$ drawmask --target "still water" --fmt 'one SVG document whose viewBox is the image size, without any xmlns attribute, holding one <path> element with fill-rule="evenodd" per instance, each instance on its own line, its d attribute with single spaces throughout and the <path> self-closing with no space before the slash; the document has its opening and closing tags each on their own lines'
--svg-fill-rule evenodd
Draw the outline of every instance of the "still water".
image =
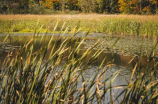
<svg viewBox="0 0 158 104">
<path fill-rule="evenodd" d="M 117 77 L 112 84 L 112 86 L 128 85 L 127 84 L 130 78 L 132 71 L 132 70 L 134 66 L 134 61 L 136 60 L 136 56 L 132 63 L 130 60 L 134 58 L 134 56 L 129 54 L 130 55 L 124 54 L 119 54 L 116 52 L 110 51 L 112 52 L 107 52 L 107 50 L 105 50 L 98 56 L 95 62 L 91 65 L 90 65 L 89 69 L 85 71 L 84 77 L 87 79 L 89 79 L 95 74 L 95 70 L 97 70 L 100 64 L 101 64 L 105 57 L 106 57 L 106 59 L 104 63 L 104 66 L 108 65 L 109 61 L 112 65 L 111 67 L 108 67 L 108 69 L 106 73 L 108 75 L 106 76 L 107 78 L 109 77 L 114 73 L 119 70 L 121 70 L 121 71 Z M 93 44 L 95 40 L 93 39 L 86 39 L 87 43 L 85 43 L 83 44 L 81 49 L 80 50 L 79 55 L 83 55 L 81 54 L 85 53 L 87 46 L 87 44 Z M 0 58 L 0 62 L 1 64 L 7 55 L 7 51 L 1 51 Z M 113 89 L 113 98 L 114 98 L 124 89 Z M 86 59 L 84 63 L 88 63 L 87 62 L 93 55 L 96 51 L 94 49 L 89 55 L 87 59 Z M 107 93 L 105 97 L 105 102 L 109 102 L 110 100 L 110 93 Z M 142 65 L 146 63 L 147 61 L 147 57 L 143 56 L 145 57 L 142 57 L 142 61 L 141 63 Z M 44 60 L 47 60 L 49 56 L 50 52 L 51 51 L 48 51 Z M 64 55 L 65 57 L 68 56 L 68 52 L 65 52 Z M 81 84 L 77 87 L 81 87 L 82 83 L 82 82 L 80 82 Z M 63 64 L 64 62 L 66 60 L 63 60 Z M 60 67 L 64 66 L 62 65 L 62 63 Z M 119 97 L 120 101 L 121 101 L 121 96 L 120 99 Z"/>
</svg>

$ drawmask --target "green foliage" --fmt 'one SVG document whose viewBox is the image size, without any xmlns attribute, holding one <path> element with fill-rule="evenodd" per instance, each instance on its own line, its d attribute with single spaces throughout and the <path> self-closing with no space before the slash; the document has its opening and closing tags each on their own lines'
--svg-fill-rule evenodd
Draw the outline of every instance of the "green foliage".
<svg viewBox="0 0 158 104">
<path fill-rule="evenodd" d="M 125 35 L 132 35 L 143 36 L 154 37 L 158 35 L 158 22 L 152 21 L 142 21 L 126 19 L 116 19 L 112 18 L 114 19 L 105 19 L 104 21 L 90 20 L 70 20 L 64 21 L 66 20 L 60 20 L 56 30 L 59 31 L 62 26 L 63 23 L 66 22 L 65 26 L 70 28 L 68 29 L 70 30 L 74 29 L 72 28 L 79 24 L 82 28 L 83 31 L 89 29 L 87 28 L 91 28 L 91 31 L 96 32 L 98 32 L 110 34 L 119 34 L 123 33 Z M 1 24 L 0 31 L 3 32 L 9 32 L 7 31 L 13 32 L 17 32 L 29 29 L 30 30 L 34 30 L 37 20 L 33 19 L 27 19 L 25 20 L 0 20 L 0 26 Z M 42 29 L 48 29 L 50 32 L 53 31 L 55 24 L 55 20 L 48 19 L 44 19 L 38 22 L 37 26 L 39 28 L 42 26 Z M 42 25 L 43 23 L 45 25 Z M 72 13 L 73 15 L 73 12 Z"/>
<path fill-rule="evenodd" d="M 18 3 L 16 0 L 13 2 L 10 1 L 4 2 L 4 0 L 0 1 L 2 2 L 0 6 L 0 13 L 5 14 L 25 14 L 29 13 L 38 14 L 52 14 L 57 12 L 50 12 L 51 11 L 61 11 L 67 13 L 67 10 L 72 11 L 79 11 L 85 13 L 116 13 L 135 14 L 157 14 L 158 2 L 157 0 L 20 0 Z M 41 9 L 42 7 L 43 9 L 43 10 Z M 49 13 L 48 11 L 49 10 Z M 44 11 L 46 12 L 43 12 Z"/>
<path fill-rule="evenodd" d="M 28 37 L 18 37 L 16 40 L 20 46 L 15 53 L 11 50 L 3 61 L 4 62 L 0 62 L 0 97 L 1 103 L 54 103 L 52 104 L 61 103 L 97 103 L 104 103 L 105 99 L 104 97 L 109 93 L 110 95 L 109 97 L 110 101 L 106 103 L 113 103 L 117 102 L 126 104 L 133 103 L 156 103 L 158 99 L 157 88 L 158 90 L 157 73 L 157 63 L 153 54 L 154 50 L 158 43 L 158 41 L 154 44 L 150 56 L 147 57 L 149 61 L 145 65 L 141 65 L 141 54 L 134 63 L 133 71 L 127 85 L 112 86 L 114 81 L 121 70 L 114 72 L 110 77 L 106 77 L 110 66 L 111 66 L 110 62 L 104 64 L 106 57 L 101 63 L 97 70 L 92 70 L 93 76 L 87 80 L 84 75 L 86 71 L 89 71 L 89 65 L 93 64 L 97 58 L 103 50 L 98 49 L 102 43 L 99 39 L 93 46 L 88 48 L 85 53 L 79 56 L 80 48 L 89 33 L 90 32 L 86 32 L 86 37 L 75 38 L 75 36 L 80 30 L 75 28 L 68 33 L 70 33 L 68 37 L 62 37 L 55 38 L 54 33 L 58 26 L 58 24 L 55 24 L 53 34 L 50 36 L 44 35 L 39 37 L 36 33 L 38 25 L 35 26 L 35 33 L 36 35 Z M 112 92 L 116 88 L 121 88 L 122 92 L 117 96 L 113 99 Z M 111 23 L 111 27 L 109 29 L 110 32 L 115 30 L 112 26 L 117 23 Z M 4 45 L 10 37 L 9 35 L 2 41 Z M 96 50 L 89 59 L 89 55 L 94 48 Z M 132 22 L 132 25 L 137 25 L 137 22 Z M 68 30 L 68 28 L 65 28 L 65 34 Z M 149 67 L 149 66 L 152 61 L 153 66 Z M 84 62 L 88 58 L 87 64 Z M 67 53 L 66 57 L 63 55 Z M 120 101 L 119 98 L 123 98 Z M 124 29 L 121 31 L 125 31 Z M 114 45 L 116 44 L 117 40 Z"/>
<path fill-rule="evenodd" d="M 2 86 L 0 92 L 1 93 L 0 98 L 3 103 L 55 103 L 63 103 L 61 102 L 67 103 L 67 102 L 71 103 L 76 102 L 80 103 L 82 102 L 86 103 L 90 102 L 92 103 L 96 101 L 101 103 L 101 101 L 110 88 L 106 82 L 107 78 L 101 76 L 106 76 L 106 68 L 103 69 L 103 64 L 97 69 L 94 75 L 91 79 L 86 80 L 84 74 L 88 69 L 89 65 L 93 63 L 97 57 L 102 51 L 99 50 L 95 52 L 93 56 L 89 59 L 88 63 L 84 63 L 84 61 L 95 47 L 100 44 L 99 41 L 92 47 L 90 47 L 82 56 L 78 55 L 80 48 L 86 37 L 83 37 L 76 39 L 74 37 L 79 30 L 75 30 L 70 32 L 73 36 L 64 38 L 60 37 L 57 39 L 55 39 L 54 34 L 52 36 L 48 37 L 45 35 L 41 37 L 37 36 L 28 37 L 24 37 L 20 43 L 20 48 L 16 50 L 15 57 L 10 58 L 8 57 L 5 58 L 3 65 L 1 63 L 0 85 Z M 109 80 L 112 83 L 120 71 L 115 72 Z M 65 52 L 69 52 L 65 62 L 61 65 L 64 58 L 63 56 Z M 47 54 L 48 56 L 47 61 L 43 61 Z M 12 51 L 7 54 L 11 56 L 13 52 Z M 67 47 L 68 44 L 74 44 L 74 45 Z M 54 28 L 54 32 L 57 28 L 57 24 Z M 8 39 L 9 35 L 4 41 Z M 82 86 L 79 85 L 81 82 Z M 104 85 L 99 85 L 102 83 Z M 97 85 L 99 87 L 94 87 Z M 107 86 L 107 88 L 104 87 Z"/>
<path fill-rule="evenodd" d="M 130 35 L 145 36 L 154 37 L 158 35 L 157 32 L 158 34 L 158 23 L 153 21 L 148 21 L 142 22 L 134 20 L 122 19 L 117 19 L 119 20 L 115 19 L 106 19 L 104 22 L 104 24 L 102 32 L 113 34 L 120 34 L 122 33 L 126 35 Z"/>
</svg>

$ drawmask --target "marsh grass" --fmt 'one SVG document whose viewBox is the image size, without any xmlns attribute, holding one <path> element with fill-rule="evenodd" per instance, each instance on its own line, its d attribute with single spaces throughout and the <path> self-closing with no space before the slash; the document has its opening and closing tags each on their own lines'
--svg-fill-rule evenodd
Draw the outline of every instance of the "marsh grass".
<svg viewBox="0 0 158 104">
<path fill-rule="evenodd" d="M 64 39 L 60 38 L 54 40 L 54 34 L 46 40 L 47 37 L 46 34 L 39 38 L 38 33 L 28 38 L 24 37 L 21 41 L 21 47 L 14 52 L 10 51 L 5 59 L 1 64 L 1 68 L 0 81 L 1 86 L 0 93 L 1 93 L 0 98 L 1 103 L 54 103 L 52 104 L 61 103 L 72 103 L 77 102 L 75 103 L 101 102 L 105 94 L 111 88 L 109 87 L 105 88 L 107 82 L 106 81 L 108 79 L 102 76 L 106 76 L 106 68 L 103 69 L 103 62 L 100 66 L 96 71 L 96 74 L 89 79 L 85 79 L 84 75 L 84 71 L 87 70 L 89 65 L 94 62 L 97 57 L 102 51 L 96 51 L 92 57 L 91 57 L 87 63 L 84 63 L 84 61 L 88 56 L 96 45 L 100 44 L 99 41 L 92 47 L 89 48 L 82 56 L 78 56 L 79 50 L 80 52 L 80 47 L 84 41 L 86 37 L 82 37 L 77 39 L 74 38 L 78 31 L 74 29 L 74 30 L 70 32 L 73 35 Z M 48 58 L 44 63 L 44 59 L 46 55 L 48 50 L 51 50 Z M 65 51 L 68 51 L 68 57 L 63 57 Z M 36 43 L 37 41 L 40 47 L 36 50 Z M 66 60 L 62 66 L 60 66 L 62 61 L 66 58 Z M 113 76 L 117 76 L 120 70 L 112 75 Z M 75 45 L 67 47 L 67 44 L 73 44 Z M 9 36 L 8 35 L 4 41 L 8 40 Z M 115 78 L 115 77 L 111 78 L 111 83 Z M 57 25 L 55 25 L 54 32 L 57 27 Z M 45 44 L 43 46 L 43 40 Z M 87 35 L 90 33 L 88 31 Z M 79 87 L 81 83 L 81 87 L 77 88 Z"/>
<path fill-rule="evenodd" d="M 156 89 L 158 89 L 157 68 L 158 68 L 156 60 L 152 57 L 152 59 L 150 56 L 148 64 L 142 65 L 144 66 L 137 64 L 140 63 L 141 59 L 136 61 L 135 65 L 133 70 L 127 87 L 118 95 L 116 99 L 120 96 L 124 95 L 122 100 L 121 103 L 126 104 L 132 103 L 139 104 L 137 103 L 143 104 L 141 103 L 149 104 L 153 104 L 158 102 L 158 93 L 157 95 L 158 90 Z M 151 68 L 149 68 L 149 64 L 151 64 L 151 60 L 153 63 L 153 67 Z M 136 76 L 135 77 L 135 78 L 132 77 Z"/>
<path fill-rule="evenodd" d="M 26 37 L 20 39 L 20 43 L 21 47 L 14 52 L 10 51 L 5 59 L 1 64 L 0 73 L 0 99 L 1 103 L 51 103 L 55 104 L 60 103 L 85 103 L 83 104 L 92 103 L 101 103 L 105 102 L 105 95 L 110 93 L 109 97 L 110 99 L 109 103 L 121 102 L 126 104 L 131 103 L 155 103 L 158 98 L 157 90 L 158 85 L 157 78 L 152 76 L 157 74 L 157 63 L 154 57 L 149 57 L 149 61 L 146 65 L 142 66 L 137 63 L 141 63 L 141 56 L 134 64 L 134 68 L 129 81 L 127 85 L 113 86 L 111 85 L 121 71 L 120 69 L 114 73 L 109 77 L 107 77 L 107 70 L 112 66 L 111 62 L 105 63 L 106 57 L 99 66 L 94 72 L 94 75 L 90 77 L 92 78 L 86 79 L 84 75 L 89 66 L 96 61 L 95 60 L 103 50 L 99 50 L 99 46 L 104 43 L 99 40 L 92 46 L 88 48 L 81 56 L 77 54 L 79 54 L 81 46 L 89 32 L 86 32 L 86 37 L 75 38 L 75 36 L 80 30 L 79 26 L 70 31 L 68 37 L 62 37 L 55 38 L 54 33 L 58 26 L 58 24 L 56 24 L 53 31 L 53 33 L 49 38 L 46 34 L 39 37 L 37 31 L 35 30 L 34 36 Z M 119 88 L 123 89 L 121 94 L 114 98 L 112 89 L 116 89 Z M 95 48 L 96 52 L 90 58 L 86 64 L 83 60 L 87 59 L 94 48 Z M 150 69 L 148 69 L 148 66 L 152 60 L 154 62 L 154 66 Z M 49 57 L 44 62 L 44 60 L 49 49 Z M 3 42 L 7 41 L 10 35 L 8 35 Z M 64 53 L 68 51 L 68 55 L 65 58 Z M 118 98 L 123 97 L 122 101 L 118 101 Z M 69 30 L 66 28 L 65 33 Z M 66 60 L 63 64 L 62 60 Z M 68 44 L 74 44 L 69 46 Z M 157 42 L 154 47 L 156 47 Z"/>
<path fill-rule="evenodd" d="M 40 15 L 16 15 L 0 16 L 0 23 L 1 27 L 0 28 L 0 32 L 25 32 L 33 32 L 35 26 L 38 20 L 37 19 L 41 20 L 38 23 L 37 27 L 39 28 L 42 26 L 43 31 L 40 32 L 42 32 L 48 29 L 50 33 L 51 32 L 53 31 L 53 27 L 56 25 L 56 21 L 58 18 L 59 22 L 56 31 L 60 31 L 62 27 L 64 22 L 65 22 L 65 27 L 69 27 L 69 31 L 73 29 L 76 25 L 78 25 L 83 28 L 82 29 L 81 31 L 88 31 L 88 30 L 90 27 L 92 32 L 97 32 L 109 34 L 113 34 L 118 35 L 122 33 L 125 35 L 148 36 L 146 37 L 157 37 L 158 29 L 158 22 L 156 18 L 156 16 L 142 16 L 132 15 L 128 16 L 124 15 L 100 15 L 93 14 L 89 15 L 46 15 L 41 17 Z"/>
<path fill-rule="evenodd" d="M 157 35 L 158 31 L 157 32 L 158 28 L 158 23 L 153 21 L 146 21 L 144 22 L 136 20 L 122 19 L 114 19 L 108 20 L 110 19 L 105 19 L 104 23 L 106 24 L 103 25 L 103 29 L 102 31 L 106 33 L 113 34 L 119 34 L 123 33 L 125 35 L 131 35 L 142 36 L 153 37 L 157 37 L 158 33 Z"/>
<path fill-rule="evenodd" d="M 151 50 L 150 55 L 147 55 L 147 60 L 146 64 L 143 65 L 141 64 L 142 60 L 142 56 L 140 55 L 134 63 L 133 61 L 133 70 L 130 79 L 128 83 L 128 86 L 122 91 L 118 97 L 124 93 L 123 99 L 122 99 L 121 103 L 127 104 L 132 103 L 139 104 L 137 103 L 144 104 L 142 103 L 149 104 L 153 104 L 158 102 L 158 76 L 157 78 L 158 70 L 157 72 L 158 66 L 157 60 L 154 53 L 155 46 L 156 47 L 157 47 L 158 41 L 156 41 Z M 152 67 L 149 66 L 152 64 Z M 131 62 L 133 60 L 132 58 Z M 140 50 L 141 52 L 141 49 Z"/>
</svg>

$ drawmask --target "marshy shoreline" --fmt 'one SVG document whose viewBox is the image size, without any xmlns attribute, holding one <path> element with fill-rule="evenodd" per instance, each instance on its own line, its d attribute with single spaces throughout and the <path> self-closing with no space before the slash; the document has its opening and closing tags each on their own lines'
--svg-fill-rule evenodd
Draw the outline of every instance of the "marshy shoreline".
<svg viewBox="0 0 158 104">
<path fill-rule="evenodd" d="M 106 18 L 100 16 L 100 19 L 97 19 L 97 15 L 92 14 L 92 19 L 88 19 L 90 15 L 81 16 L 80 20 L 74 16 L 74 18 L 62 19 L 68 17 L 64 15 L 60 17 L 44 16 L 39 19 L 37 15 L 0 15 L 0 32 L 1 34 L 0 39 L 2 48 L 0 52 L 0 67 L 0 102 L 3 103 L 54 103 L 52 104 L 61 103 L 90 103 L 94 104 L 99 103 L 121 103 L 125 104 L 134 103 L 142 103 L 149 104 L 158 102 L 158 69 L 158 63 L 156 57 L 158 40 L 153 38 L 157 38 L 158 24 L 157 19 L 151 18 L 153 16 L 138 16 L 139 19 L 124 15 L 117 15 L 121 18 L 115 18 L 115 16 Z M 129 52 L 124 51 L 119 55 L 113 54 L 122 49 L 129 51 L 137 51 L 141 53 L 133 57 L 128 57 L 121 55 Z M 76 38 L 78 32 L 85 31 L 85 36 L 81 37 L 80 33 Z M 113 63 L 117 62 L 121 65 L 125 66 L 125 67 L 120 66 L 118 67 Z M 66 33 L 65 36 L 56 36 L 61 33 L 62 34 Z M 147 55 L 144 60 L 143 51 Z M 67 33 L 72 34 L 72 36 L 68 37 Z M 112 53 L 108 54 L 104 52 L 107 51 Z M 92 31 L 92 36 L 88 33 Z M 42 35 L 42 33 L 49 34 L 47 35 Z M 132 66 L 128 69 L 126 66 Z M 4 51 L 8 48 L 8 52 Z M 118 58 L 117 61 L 113 58 Z M 97 35 L 99 31 L 100 36 Z M 101 60 L 98 63 L 97 60 Z"/>
<path fill-rule="evenodd" d="M 29 15 L 0 15 L 0 25 L 1 25 L 0 29 L 0 33 L 9 32 L 21 32 L 19 33 L 26 32 L 34 32 L 35 28 L 36 30 L 40 29 L 40 32 L 44 32 L 49 31 L 47 32 L 52 32 L 55 25 L 58 21 L 58 25 L 56 31 L 63 31 L 68 28 L 69 32 L 70 31 L 74 29 L 74 27 L 82 29 L 80 30 L 83 31 L 87 30 L 86 31 L 90 30 L 93 32 L 107 34 L 112 34 L 110 35 L 116 34 L 121 35 L 119 34 L 130 35 L 140 36 L 153 37 L 157 37 L 158 33 L 158 16 L 156 15 L 114 15 L 94 14 L 87 14 L 67 15 L 61 15 L 63 14 L 57 15 L 31 15 L 27 14 Z"/>
</svg>

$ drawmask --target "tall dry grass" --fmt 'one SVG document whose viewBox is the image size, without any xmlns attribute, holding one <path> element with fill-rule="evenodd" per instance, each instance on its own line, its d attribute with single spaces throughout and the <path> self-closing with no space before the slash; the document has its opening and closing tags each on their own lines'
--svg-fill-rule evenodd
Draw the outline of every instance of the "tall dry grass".
<svg viewBox="0 0 158 104">
<path fill-rule="evenodd" d="M 42 28 L 44 32 L 44 30 L 49 29 L 49 32 L 52 32 L 56 22 L 56 20 L 59 20 L 59 24 L 57 28 L 57 31 L 59 31 L 62 26 L 63 23 L 66 22 L 65 26 L 69 27 L 69 30 L 72 30 L 76 25 L 80 25 L 78 26 L 82 27 L 82 31 L 86 30 L 90 27 L 93 32 L 99 32 L 109 34 L 120 34 L 122 33 L 126 35 L 134 35 L 141 36 L 156 37 L 158 34 L 158 20 L 156 14 L 155 16 L 147 15 L 113 15 L 93 14 L 80 14 L 78 15 L 0 15 L 0 26 L 1 24 L 0 31 L 1 33 L 6 32 L 32 32 L 38 20 L 39 20 L 38 28 L 39 26 L 40 28 L 42 24 L 43 26 Z"/>
<path fill-rule="evenodd" d="M 7 19 L 18 20 L 37 19 L 42 19 L 40 20 L 47 19 L 57 19 L 61 20 L 59 19 L 64 20 L 62 19 L 67 20 L 101 20 L 113 18 L 116 19 L 128 19 L 135 20 L 146 21 L 150 20 L 154 21 L 158 21 L 158 16 L 156 15 L 119 15 L 121 14 L 117 15 L 112 15 L 96 14 L 83 14 L 67 15 L 58 14 L 50 15 L 32 15 L 26 14 L 28 15 L 0 15 L 0 19 L 5 19 L 9 20 Z"/>
<path fill-rule="evenodd" d="M 116 79 L 121 70 L 114 72 L 110 77 L 106 77 L 107 75 L 107 71 L 112 64 L 110 63 L 103 64 L 106 59 L 106 57 L 96 70 L 94 70 L 94 74 L 90 79 L 86 79 L 84 75 L 86 70 L 88 70 L 89 65 L 91 65 L 103 50 L 99 50 L 99 45 L 103 44 L 98 40 L 93 46 L 88 48 L 82 55 L 78 55 L 80 48 L 87 36 L 76 39 L 75 36 L 79 31 L 79 30 L 75 28 L 70 32 L 69 37 L 64 38 L 60 37 L 54 41 L 54 33 L 57 28 L 57 24 L 56 23 L 53 33 L 51 37 L 47 38 L 46 34 L 41 37 L 37 35 L 35 30 L 36 35 L 29 37 L 24 37 L 21 41 L 21 48 L 17 49 L 15 53 L 11 50 L 8 54 L 4 61 L 0 65 L 0 99 L 1 103 L 51 103 L 55 104 L 60 103 L 86 103 L 103 103 L 106 101 L 105 97 L 109 92 L 109 97 L 110 101 L 106 103 L 121 103 L 125 104 L 134 103 L 146 103 L 144 104 L 152 103 L 156 103 L 158 99 L 158 93 L 157 66 L 157 62 L 152 53 L 148 58 L 149 60 L 147 64 L 142 66 L 141 64 L 141 55 L 133 65 L 134 65 L 132 73 L 127 85 L 112 86 L 113 81 Z M 93 55 L 86 64 L 84 61 L 97 45 L 98 47 Z M 113 97 L 113 89 L 117 89 L 119 88 L 123 88 L 122 92 L 117 96 Z M 48 58 L 45 62 L 44 59 L 49 49 L 50 53 Z M 155 64 L 150 68 L 148 67 L 151 61 Z M 68 57 L 63 57 L 66 50 L 68 53 Z M 40 47 L 36 50 L 36 45 L 37 41 Z M 152 50 L 157 46 L 158 42 L 157 41 Z M 8 35 L 3 42 L 5 42 L 9 37 Z M 65 31 L 65 34 L 68 30 L 68 27 Z M 73 44 L 68 47 L 67 48 L 68 44 Z M 64 63 L 61 61 L 65 59 Z M 89 32 L 86 33 L 88 36 Z M 121 98 L 121 100 L 117 100 Z"/>
</svg>

